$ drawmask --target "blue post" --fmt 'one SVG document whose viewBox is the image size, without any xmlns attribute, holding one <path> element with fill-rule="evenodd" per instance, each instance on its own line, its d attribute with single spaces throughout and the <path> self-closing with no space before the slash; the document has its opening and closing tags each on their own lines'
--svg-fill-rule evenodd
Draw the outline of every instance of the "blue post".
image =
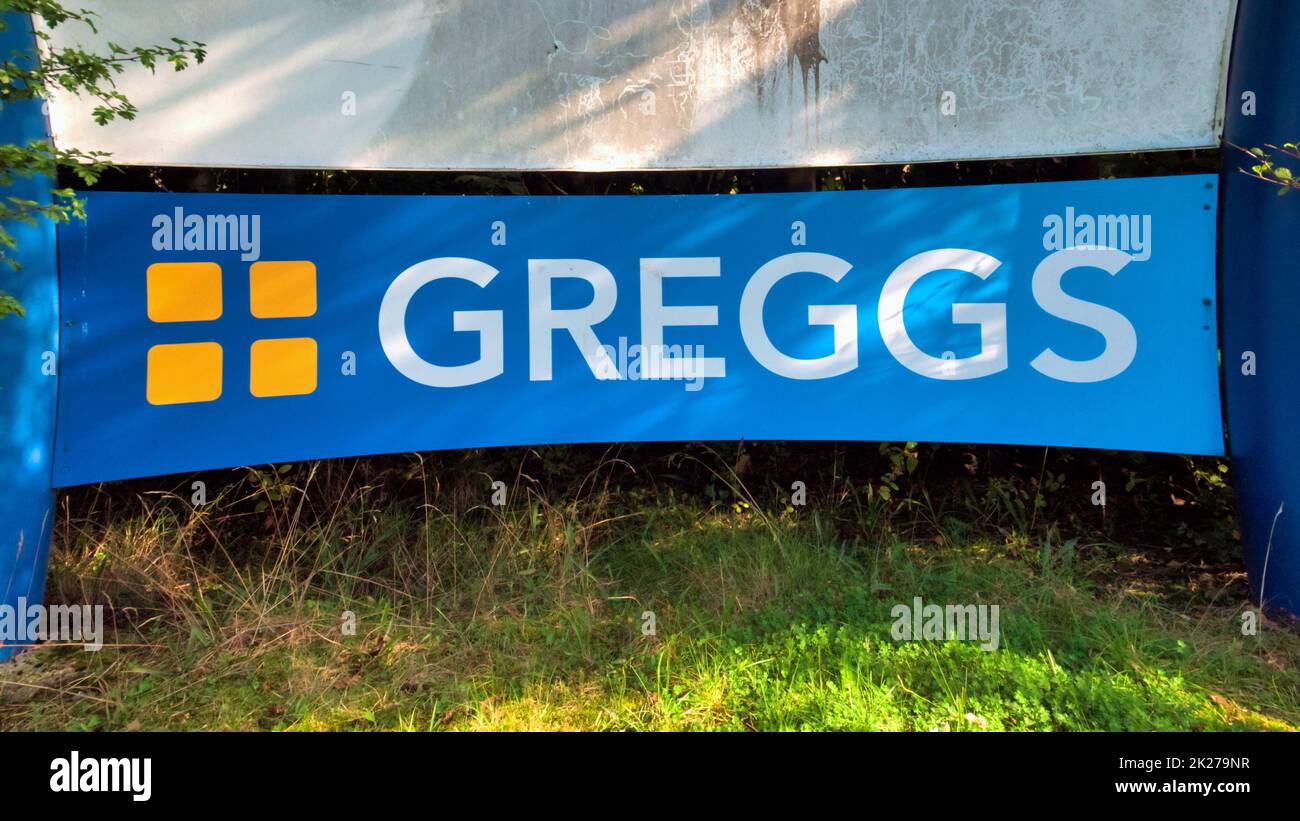
<svg viewBox="0 0 1300 821">
<path fill-rule="evenodd" d="M 1246 544 L 1246 562 L 1253 599 L 1271 610 L 1300 614 L 1300 370 L 1300 191 L 1277 197 L 1278 187 L 1239 172 L 1254 164 L 1249 156 L 1226 144 L 1222 171 L 1221 208 L 1222 355 L 1232 468 Z M 1265 0 L 1240 0 L 1226 99 L 1225 140 L 1246 149 L 1300 141 L 1300 3 Z"/>
<path fill-rule="evenodd" d="M 57 390 L 58 288 L 54 225 L 43 219 L 33 226 L 15 222 L 6 226 L 18 243 L 13 257 L 23 265 L 19 271 L 0 264 L 0 289 L 18 298 L 27 314 L 0 319 L 0 591 L 0 605 L 17 606 L 20 599 L 32 604 L 42 600 L 54 512 L 54 492 L 50 489 Z M 47 138 L 46 122 L 39 99 L 9 105 L 0 110 L 0 143 L 22 143 Z M 28 15 L 5 14 L 8 29 L 0 34 L 0 58 L 9 59 L 14 52 L 34 53 L 34 39 Z M 17 180 L 0 195 L 19 197 L 44 204 L 50 202 L 50 180 L 44 176 Z M 12 656 L 16 649 L 0 644 L 0 661 Z"/>
</svg>

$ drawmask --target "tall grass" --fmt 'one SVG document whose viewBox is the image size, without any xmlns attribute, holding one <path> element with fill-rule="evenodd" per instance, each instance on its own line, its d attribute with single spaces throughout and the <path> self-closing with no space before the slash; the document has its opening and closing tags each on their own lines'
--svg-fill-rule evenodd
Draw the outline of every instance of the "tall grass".
<svg viewBox="0 0 1300 821">
<path fill-rule="evenodd" d="M 1043 485 L 1000 480 L 934 497 L 908 478 L 921 462 L 910 444 L 886 453 L 884 475 L 853 481 L 836 467 L 803 508 L 792 505 L 782 482 L 756 480 L 743 445 L 734 456 L 703 447 L 674 452 L 651 472 L 608 451 L 561 481 L 533 477 L 555 453 L 528 451 L 511 468 L 443 459 L 340 460 L 209 475 L 210 501 L 191 505 L 189 478 L 173 487 L 102 488 L 65 499 L 50 578 L 51 600 L 105 603 L 112 617 L 108 648 L 98 654 L 47 646 L 0 673 L 0 724 L 14 728 L 757 729 L 1294 729 L 1300 725 L 1300 640 L 1291 627 L 1264 620 L 1257 635 L 1243 636 L 1240 579 L 1218 573 L 1196 590 L 1143 571 L 1150 553 L 1083 531 L 1042 510 Z M 933 602 L 999 604 L 1002 648 L 988 653 L 967 642 L 899 642 L 891 639 L 891 607 L 915 596 Z M 509 487 L 504 507 L 490 501 L 494 477 Z"/>
</svg>

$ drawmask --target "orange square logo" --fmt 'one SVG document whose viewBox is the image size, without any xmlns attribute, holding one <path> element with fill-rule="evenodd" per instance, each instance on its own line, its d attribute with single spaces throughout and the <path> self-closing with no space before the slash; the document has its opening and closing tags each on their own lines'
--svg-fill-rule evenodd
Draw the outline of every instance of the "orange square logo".
<svg viewBox="0 0 1300 821">
<path fill-rule="evenodd" d="M 250 392 L 256 397 L 267 397 L 310 394 L 315 391 L 317 384 L 317 342 L 311 338 L 287 338 L 283 339 L 264 339 L 253 342 L 250 349 Z"/>
<path fill-rule="evenodd" d="M 165 405 L 213 401 L 222 394 L 222 347 L 214 342 L 193 343 L 156 345 L 149 349 L 147 357 L 146 396 L 148 403 L 155 405 Z"/>
<path fill-rule="evenodd" d="M 155 322 L 214 321 L 222 315 L 221 269 L 215 262 L 187 262 L 183 263 L 156 263 L 149 266 L 146 273 L 147 307 L 148 317 Z"/>
<path fill-rule="evenodd" d="M 316 267 L 311 261 L 260 261 L 250 265 L 250 311 L 255 318 L 269 318 L 304 317 L 315 315 L 316 310 Z"/>
</svg>

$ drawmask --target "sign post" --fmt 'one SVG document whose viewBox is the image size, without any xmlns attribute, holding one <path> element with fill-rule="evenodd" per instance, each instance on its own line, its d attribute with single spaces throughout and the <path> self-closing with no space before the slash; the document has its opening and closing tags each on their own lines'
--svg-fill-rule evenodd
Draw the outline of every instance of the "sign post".
<svg viewBox="0 0 1300 821">
<path fill-rule="evenodd" d="M 0 483 L 0 603 L 15 608 L 21 600 L 34 604 L 42 600 L 54 510 L 51 480 L 58 373 L 58 298 L 57 261 L 54 226 L 39 216 L 35 224 L 13 223 L 7 226 L 17 245 L 8 255 L 22 266 L 17 270 L 0 263 L 0 289 L 13 295 L 22 305 L 26 315 L 0 318 Z M 6 105 L 0 112 L 0 143 L 23 144 L 47 138 L 45 119 L 39 99 Z M 6 14 L 7 31 L 0 32 L 0 54 L 34 51 L 34 39 L 28 14 Z M 37 176 L 17 179 L 1 194 L 45 204 L 51 201 L 49 178 Z M 0 661 L 15 652 L 0 643 Z"/>
<path fill-rule="evenodd" d="M 1300 250 L 1296 229 L 1300 222 L 1300 193 L 1278 198 L 1279 188 L 1239 172 L 1256 161 L 1229 145 L 1224 148 L 1221 233 L 1222 351 L 1233 484 L 1238 495 L 1252 596 L 1264 607 L 1300 614 L 1300 381 L 1295 370 L 1300 347 Z M 1240 0 L 1226 100 L 1225 141 L 1247 149 L 1294 142 L 1300 137 L 1300 87 L 1295 74 L 1300 64 L 1300 4 L 1250 0 Z"/>
</svg>

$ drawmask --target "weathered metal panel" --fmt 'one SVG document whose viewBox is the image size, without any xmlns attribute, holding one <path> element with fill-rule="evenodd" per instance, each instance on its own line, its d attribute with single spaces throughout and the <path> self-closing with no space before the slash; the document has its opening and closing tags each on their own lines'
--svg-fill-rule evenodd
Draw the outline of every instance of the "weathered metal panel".
<svg viewBox="0 0 1300 821">
<path fill-rule="evenodd" d="M 407 0 L 384 2 L 289 0 L 81 0 L 103 16 L 99 37 L 65 26 L 54 31 L 56 44 L 151 43 L 177 36 L 208 42 L 211 56 L 203 66 L 180 73 L 127 71 L 119 86 L 142 110 L 137 121 L 97 127 L 89 116 L 90 102 L 59 96 L 52 102 L 52 126 L 61 144 L 108 151 L 128 164 L 369 168 L 584 169 L 788 166 L 1048 155 L 1202 146 L 1217 143 L 1225 41 L 1234 0 L 469 0 Z"/>
</svg>

